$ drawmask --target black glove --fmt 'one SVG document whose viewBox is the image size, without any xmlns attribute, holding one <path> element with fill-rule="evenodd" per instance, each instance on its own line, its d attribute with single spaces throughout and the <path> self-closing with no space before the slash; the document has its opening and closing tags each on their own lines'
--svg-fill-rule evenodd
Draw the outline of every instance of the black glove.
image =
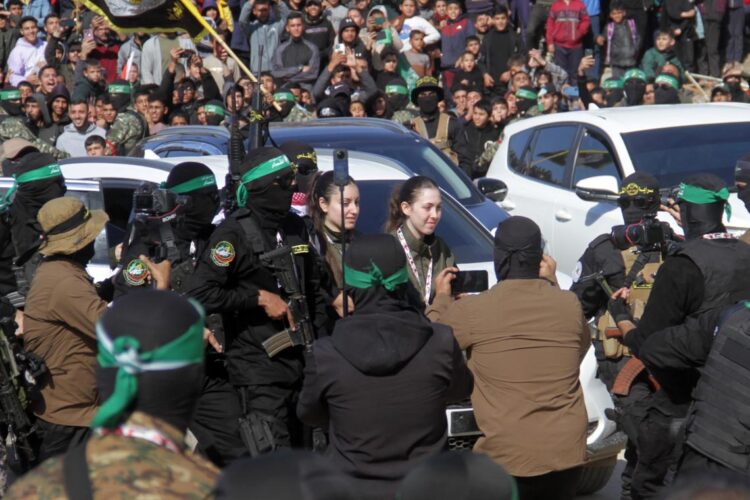
<svg viewBox="0 0 750 500">
<path fill-rule="evenodd" d="M 608 311 L 617 324 L 621 321 L 632 321 L 632 317 L 628 306 L 624 299 L 619 298 L 617 299 L 610 299 L 608 303 Z"/>
</svg>

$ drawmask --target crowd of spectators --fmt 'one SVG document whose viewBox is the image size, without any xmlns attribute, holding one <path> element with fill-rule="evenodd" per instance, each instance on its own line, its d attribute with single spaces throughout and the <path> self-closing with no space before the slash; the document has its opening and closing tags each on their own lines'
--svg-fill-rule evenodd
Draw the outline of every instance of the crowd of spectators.
<svg viewBox="0 0 750 500">
<path fill-rule="evenodd" d="M 746 18 L 743 0 L 610 0 L 508 0 L 350 0 L 264 0 L 230 1 L 226 17 L 221 15 L 215 0 L 198 1 L 201 13 L 261 83 L 265 105 L 259 112 L 272 121 L 300 121 L 329 117 L 374 117 L 395 120 L 438 143 L 438 139 L 413 122 L 422 113 L 413 92 L 420 78 L 435 77 L 442 90 L 438 110 L 457 120 L 466 160 L 458 163 L 473 177 L 484 174 L 480 158 L 489 145 L 497 142 L 506 123 L 529 116 L 598 107 L 749 99 L 743 66 Z M 209 36 L 197 41 L 178 33 L 121 33 L 105 19 L 68 0 L 51 3 L 47 0 L 8 0 L 0 13 L 0 105 L 5 116 L 0 125 L 0 140 L 21 136 L 55 157 L 104 154 L 127 154 L 137 141 L 170 126 L 190 124 L 229 125 L 238 118 L 242 127 L 259 117 L 251 110 L 254 82 L 221 44 Z"/>
</svg>

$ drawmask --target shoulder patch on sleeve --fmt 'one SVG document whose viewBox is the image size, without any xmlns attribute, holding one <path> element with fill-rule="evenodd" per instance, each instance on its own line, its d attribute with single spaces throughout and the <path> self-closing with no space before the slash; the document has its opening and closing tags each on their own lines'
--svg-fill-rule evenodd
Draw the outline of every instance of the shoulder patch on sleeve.
<svg viewBox="0 0 750 500">
<path fill-rule="evenodd" d="M 228 267 L 235 258 L 236 254 L 233 244 L 225 240 L 219 242 L 211 249 L 210 254 L 211 261 L 218 267 Z"/>
<path fill-rule="evenodd" d="M 128 285 L 135 287 L 144 286 L 149 275 L 149 271 L 147 266 L 141 259 L 133 259 L 123 268 L 122 273 L 123 277 Z"/>
</svg>

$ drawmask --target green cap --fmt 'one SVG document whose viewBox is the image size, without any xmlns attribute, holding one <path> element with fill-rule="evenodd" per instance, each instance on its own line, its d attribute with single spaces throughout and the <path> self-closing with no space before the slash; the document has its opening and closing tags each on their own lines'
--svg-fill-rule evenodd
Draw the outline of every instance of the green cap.
<svg viewBox="0 0 750 500">
<path fill-rule="evenodd" d="M 516 91 L 515 96 L 518 98 L 530 100 L 537 100 L 538 97 L 536 93 L 530 90 L 522 88 L 521 88 Z"/>
<path fill-rule="evenodd" d="M 610 78 L 604 81 L 601 87 L 606 90 L 611 90 L 622 89 L 624 88 L 624 84 L 623 80 Z"/>
<path fill-rule="evenodd" d="M 632 79 L 636 79 L 641 80 L 645 82 L 647 81 L 647 77 L 644 71 L 634 68 L 629 70 L 624 74 L 623 81 L 626 81 Z"/>
<path fill-rule="evenodd" d="M 110 94 L 131 94 L 131 88 L 129 85 L 121 84 L 110 84 L 107 89 Z"/>
<path fill-rule="evenodd" d="M 273 94 L 273 96 L 274 100 L 278 102 L 294 102 L 297 100 L 296 99 L 293 93 L 289 92 L 277 92 Z"/>
<path fill-rule="evenodd" d="M 204 111 L 208 114 L 212 114 L 216 115 L 223 116 L 225 115 L 225 111 L 224 108 L 218 105 L 212 104 L 208 104 L 204 105 Z"/>
<path fill-rule="evenodd" d="M 388 94 L 395 94 L 408 95 L 408 88 L 402 85 L 392 84 L 390 85 L 386 85 L 385 88 L 385 93 Z"/>
<path fill-rule="evenodd" d="M 21 100 L 21 94 L 20 90 L 16 89 L 11 89 L 9 90 L 4 90 L 0 91 L 0 101 L 13 100 Z"/>
<path fill-rule="evenodd" d="M 680 86 L 678 79 L 671 75 L 667 74 L 661 74 L 656 77 L 655 82 L 656 85 L 665 84 L 670 86 L 676 90 L 679 90 Z"/>
</svg>

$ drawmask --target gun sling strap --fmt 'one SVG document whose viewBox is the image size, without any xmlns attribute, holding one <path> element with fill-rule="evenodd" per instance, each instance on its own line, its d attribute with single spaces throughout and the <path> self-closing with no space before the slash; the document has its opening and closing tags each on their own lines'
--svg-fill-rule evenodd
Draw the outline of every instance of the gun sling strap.
<svg viewBox="0 0 750 500">
<path fill-rule="evenodd" d="M 87 440 L 70 449 L 65 455 L 63 462 L 64 485 L 66 494 L 68 498 L 78 500 L 93 500 L 93 494 L 86 454 Z"/>
</svg>

